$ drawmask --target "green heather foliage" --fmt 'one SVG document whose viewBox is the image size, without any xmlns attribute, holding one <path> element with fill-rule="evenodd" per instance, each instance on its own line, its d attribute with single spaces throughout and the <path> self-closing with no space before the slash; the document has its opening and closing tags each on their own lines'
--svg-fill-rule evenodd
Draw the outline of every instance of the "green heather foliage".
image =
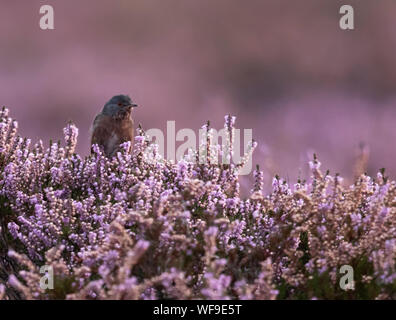
<svg viewBox="0 0 396 320">
<path fill-rule="evenodd" d="M 130 143 L 123 144 L 121 150 L 113 159 L 106 158 L 95 144 L 92 155 L 83 159 L 74 152 L 77 141 L 78 129 L 70 123 L 64 130 L 66 144 L 53 143 L 45 150 L 41 141 L 33 146 L 29 139 L 20 138 L 17 133 L 17 122 L 9 117 L 7 108 L 0 112 L 0 298 L 9 299 L 394 299 L 396 291 L 396 183 L 380 172 L 375 179 L 362 174 L 351 186 L 344 185 L 340 177 L 322 173 L 316 156 L 310 163 L 312 175 L 309 181 L 290 186 L 278 176 L 273 179 L 271 194 L 263 194 L 263 174 L 258 167 L 254 173 L 255 183 L 250 195 L 243 199 L 239 193 L 238 171 L 243 164 L 216 164 L 212 151 L 204 164 L 197 163 L 191 155 L 176 163 L 161 159 L 155 146 L 149 145 L 143 131 L 139 129 L 132 152 Z M 346 291 L 340 289 L 340 268 L 343 264 L 353 266 L 355 289 Z M 44 265 L 52 266 L 54 273 L 54 289 L 41 289 L 39 285 L 41 277 L 40 267 Z M 225 126 L 232 146 L 234 117 L 226 116 Z M 211 143 L 210 129 L 207 124 L 208 137 L 205 144 Z M 211 149 L 206 145 L 200 145 L 200 152 Z M 257 144 L 252 143 L 251 153 Z"/>
</svg>

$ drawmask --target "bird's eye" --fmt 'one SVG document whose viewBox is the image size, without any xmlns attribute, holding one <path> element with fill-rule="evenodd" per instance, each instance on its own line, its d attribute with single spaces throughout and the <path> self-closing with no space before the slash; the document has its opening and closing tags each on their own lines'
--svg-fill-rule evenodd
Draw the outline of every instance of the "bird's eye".
<svg viewBox="0 0 396 320">
<path fill-rule="evenodd" d="M 122 103 L 118 103 L 118 106 L 122 107 Z"/>
</svg>

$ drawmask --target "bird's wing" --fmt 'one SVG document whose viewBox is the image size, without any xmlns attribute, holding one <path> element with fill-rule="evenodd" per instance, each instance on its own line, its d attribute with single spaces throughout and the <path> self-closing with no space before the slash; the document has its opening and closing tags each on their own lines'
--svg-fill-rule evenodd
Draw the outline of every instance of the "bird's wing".
<svg viewBox="0 0 396 320">
<path fill-rule="evenodd" d="M 110 135 L 110 127 L 108 121 L 109 123 L 109 116 L 101 114 L 99 114 L 95 117 L 92 128 L 91 141 L 91 145 L 96 144 L 103 147 L 105 146 L 106 141 Z"/>
</svg>

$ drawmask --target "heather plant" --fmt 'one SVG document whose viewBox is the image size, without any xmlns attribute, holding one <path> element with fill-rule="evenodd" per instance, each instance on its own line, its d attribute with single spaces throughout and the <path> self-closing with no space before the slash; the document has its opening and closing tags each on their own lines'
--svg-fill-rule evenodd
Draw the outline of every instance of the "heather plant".
<svg viewBox="0 0 396 320">
<path fill-rule="evenodd" d="M 362 174 L 349 186 L 344 184 L 340 176 L 322 172 L 316 155 L 309 164 L 312 174 L 308 181 L 298 181 L 292 187 L 281 177 L 273 177 L 271 193 L 263 194 L 263 173 L 258 166 L 253 174 L 255 182 L 248 197 L 241 197 L 238 174 L 258 143 L 253 141 L 249 151 L 239 164 L 214 161 L 218 157 L 231 158 L 234 118 L 226 115 L 227 148 L 213 148 L 209 123 L 205 125 L 208 134 L 196 152 L 191 152 L 183 159 L 175 163 L 161 158 L 155 145 L 149 143 L 141 126 L 133 144 L 125 143 L 114 157 L 109 160 L 95 144 L 91 155 L 83 158 L 74 152 L 79 130 L 70 122 L 64 130 L 65 143 L 50 143 L 46 149 L 41 141 L 35 144 L 19 136 L 17 122 L 10 118 L 4 107 L 0 114 L 0 299 L 394 299 L 396 291 L 396 183 L 381 170 L 375 178 Z M 346 291 L 340 288 L 340 267 L 349 264 L 354 270 L 354 288 Z M 40 267 L 52 266 L 54 277 L 54 288 L 42 289 Z M 206 157 L 207 161 L 194 161 L 200 157 Z"/>
</svg>

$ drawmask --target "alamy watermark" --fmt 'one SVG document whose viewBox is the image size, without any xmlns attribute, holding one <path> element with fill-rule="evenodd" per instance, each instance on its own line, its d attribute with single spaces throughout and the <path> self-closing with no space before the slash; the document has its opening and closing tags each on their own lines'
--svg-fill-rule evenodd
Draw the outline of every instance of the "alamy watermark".
<svg viewBox="0 0 396 320">
<path fill-rule="evenodd" d="M 54 23 L 54 10 L 53 6 L 49 5 L 41 5 L 39 12 L 41 16 L 40 18 L 39 25 L 42 30 L 55 30 Z M 343 30 L 354 30 L 354 8 L 350 5 L 342 5 L 339 10 L 339 13 L 342 15 L 339 21 L 339 27 Z"/>
<path fill-rule="evenodd" d="M 49 5 L 44 5 L 40 7 L 39 13 L 42 14 L 42 15 L 39 21 L 39 25 L 42 30 L 53 30 L 55 29 L 54 24 L 54 10 L 53 6 Z"/>
<path fill-rule="evenodd" d="M 44 274 L 40 279 L 40 287 L 43 291 L 44 290 L 50 289 L 50 290 L 54 289 L 54 274 L 53 267 L 51 266 L 45 265 L 40 268 L 40 274 Z"/>
<path fill-rule="evenodd" d="M 243 133 L 238 129 L 233 128 L 231 132 L 225 128 L 218 130 L 204 127 L 198 130 L 198 140 L 194 130 L 187 128 L 180 129 L 176 132 L 175 125 L 175 121 L 167 121 L 166 136 L 161 129 L 154 128 L 147 130 L 145 133 L 152 145 L 145 151 L 144 157 L 144 161 L 154 163 L 158 161 L 162 158 L 174 162 L 184 159 L 194 163 L 206 164 L 208 161 L 212 164 L 233 164 L 237 165 L 243 162 L 244 164 L 238 171 L 238 175 L 248 175 L 252 170 L 252 158 L 249 153 L 254 144 L 252 137 L 252 129 L 243 129 Z M 176 148 L 177 142 L 182 143 Z M 241 147 L 243 141 L 243 149 Z"/>
<path fill-rule="evenodd" d="M 345 274 L 340 278 L 339 284 L 341 289 L 346 291 L 349 290 L 353 290 L 355 289 L 354 274 L 354 270 L 352 266 L 348 265 L 343 265 L 342 267 L 341 265 L 340 272 L 341 274 Z"/>
</svg>

